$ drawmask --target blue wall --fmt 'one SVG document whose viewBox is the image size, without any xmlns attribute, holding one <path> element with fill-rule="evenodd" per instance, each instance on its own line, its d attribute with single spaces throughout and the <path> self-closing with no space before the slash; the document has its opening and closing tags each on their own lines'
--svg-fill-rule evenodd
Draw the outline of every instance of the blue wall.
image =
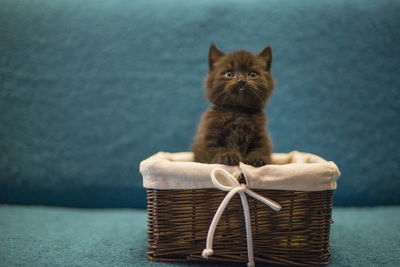
<svg viewBox="0 0 400 267">
<path fill-rule="evenodd" d="M 256 52 L 268 43 L 272 46 L 274 59 L 272 69 L 277 85 L 267 110 L 275 152 L 306 151 L 336 162 L 342 173 L 335 196 L 335 205 L 373 205 L 400 204 L 399 116 L 400 106 L 400 32 L 400 3 L 396 1 L 348 1 L 342 0 L 320 1 L 233 1 L 146 1 L 106 1 L 50 0 L 20 1 L 4 0 L 0 5 L 0 203 L 38 204 L 95 207 L 145 206 L 145 194 L 137 165 L 141 160 L 159 151 L 188 151 L 201 113 L 209 106 L 204 97 L 203 80 L 207 70 L 207 54 L 210 43 L 216 43 L 223 51 L 245 49 Z"/>
</svg>

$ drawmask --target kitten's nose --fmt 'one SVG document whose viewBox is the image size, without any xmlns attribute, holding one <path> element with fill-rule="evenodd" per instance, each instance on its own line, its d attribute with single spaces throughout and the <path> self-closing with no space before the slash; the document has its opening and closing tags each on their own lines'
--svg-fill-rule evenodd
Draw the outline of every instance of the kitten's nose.
<svg viewBox="0 0 400 267">
<path fill-rule="evenodd" d="M 246 82 L 244 80 L 240 80 L 237 82 L 237 86 L 240 87 L 244 87 L 244 86 Z"/>
</svg>

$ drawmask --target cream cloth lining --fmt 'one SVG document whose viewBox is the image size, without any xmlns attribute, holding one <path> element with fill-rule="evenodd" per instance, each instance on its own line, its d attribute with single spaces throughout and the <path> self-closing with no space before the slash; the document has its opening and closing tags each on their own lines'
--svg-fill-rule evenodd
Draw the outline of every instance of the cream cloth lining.
<svg viewBox="0 0 400 267">
<path fill-rule="evenodd" d="M 309 153 L 305 153 L 297 151 L 293 151 L 289 153 L 272 153 L 272 163 L 258 168 L 242 163 L 238 166 L 231 166 L 219 164 L 208 164 L 193 162 L 193 152 L 170 153 L 166 152 L 160 152 L 144 160 L 140 164 L 140 171 L 143 177 L 143 185 L 145 188 L 160 189 L 192 189 L 215 188 L 210 178 L 211 171 L 216 168 L 221 168 L 232 174 L 237 179 L 243 172 L 248 188 L 261 189 L 292 190 L 299 191 L 320 191 L 336 189 L 337 184 L 336 182 L 341 173 L 335 163 L 331 161 L 327 161 L 320 157 Z"/>
</svg>

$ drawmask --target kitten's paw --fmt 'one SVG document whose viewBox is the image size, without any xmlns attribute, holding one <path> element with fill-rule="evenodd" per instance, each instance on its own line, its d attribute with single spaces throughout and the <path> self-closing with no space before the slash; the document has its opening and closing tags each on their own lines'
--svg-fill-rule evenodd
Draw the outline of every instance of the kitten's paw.
<svg viewBox="0 0 400 267">
<path fill-rule="evenodd" d="M 245 164 L 251 165 L 257 167 L 263 166 L 270 163 L 271 161 L 270 155 L 257 151 L 252 151 L 254 152 L 250 152 L 246 157 L 244 161 Z"/>
<path fill-rule="evenodd" d="M 242 157 L 240 153 L 239 152 L 231 151 L 223 151 L 219 152 L 214 156 L 212 164 L 213 163 L 215 163 L 229 165 L 239 165 L 239 163 L 242 159 Z"/>
</svg>

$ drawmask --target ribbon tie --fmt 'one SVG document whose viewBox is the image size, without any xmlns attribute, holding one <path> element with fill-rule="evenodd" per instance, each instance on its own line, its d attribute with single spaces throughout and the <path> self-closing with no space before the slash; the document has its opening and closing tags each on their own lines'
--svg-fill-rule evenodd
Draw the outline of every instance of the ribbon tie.
<svg viewBox="0 0 400 267">
<path fill-rule="evenodd" d="M 282 208 L 279 204 L 252 191 L 244 184 L 240 184 L 230 173 L 223 169 L 219 168 L 214 168 L 211 173 L 211 179 L 216 188 L 225 191 L 229 191 L 221 203 L 215 214 L 208 231 L 206 246 L 202 253 L 202 257 L 206 259 L 213 254 L 212 246 L 214 234 L 217 225 L 221 217 L 223 212 L 231 199 L 236 193 L 239 193 L 241 200 L 244 212 L 247 239 L 248 261 L 247 265 L 251 267 L 255 266 L 253 250 L 253 246 L 251 226 L 249 207 L 245 193 L 262 202 L 277 212 Z"/>
</svg>

